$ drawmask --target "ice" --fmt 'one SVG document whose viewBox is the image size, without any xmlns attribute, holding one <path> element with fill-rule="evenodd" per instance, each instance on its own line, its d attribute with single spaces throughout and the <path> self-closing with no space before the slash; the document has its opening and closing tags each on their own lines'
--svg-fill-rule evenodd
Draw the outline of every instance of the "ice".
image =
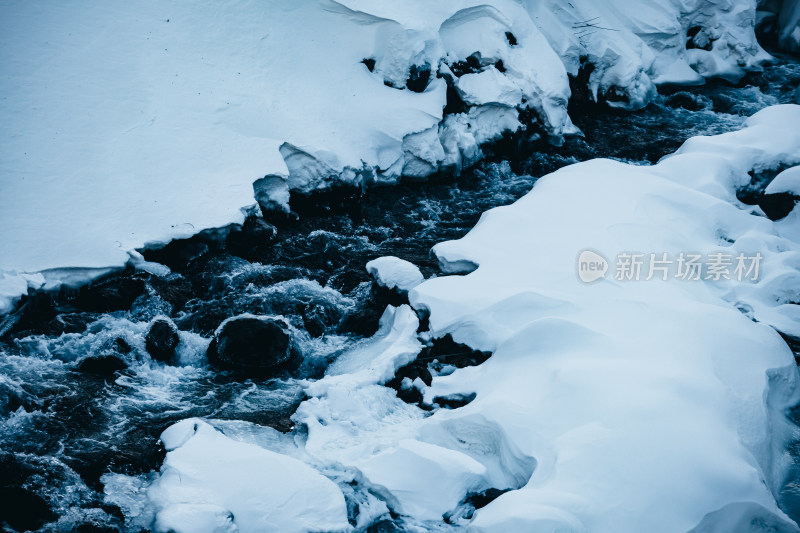
<svg viewBox="0 0 800 533">
<path fill-rule="evenodd" d="M 186 419 L 168 428 L 162 435 L 162 441 L 168 452 L 158 480 L 148 488 L 148 499 L 157 509 L 154 525 L 155 531 L 197 532 L 202 531 L 279 531 L 294 532 L 319 531 L 349 531 L 344 496 L 335 484 L 299 460 L 267 450 L 253 444 L 230 439 L 200 419 Z"/>
<path fill-rule="evenodd" d="M 588 89 L 614 106 L 634 109 L 644 106 L 655 94 L 654 83 L 701 82 L 706 75 L 735 79 L 767 57 L 754 38 L 755 11 L 751 1 L 674 0 L 658 4 L 623 0 L 518 2 L 512 0 L 382 3 L 359 0 L 314 0 L 298 5 L 290 0 L 271 2 L 267 9 L 245 3 L 221 6 L 206 0 L 191 5 L 123 4 L 112 6 L 33 4 L 17 0 L 3 4 L 0 20 L 0 63 L 6 76 L 0 86 L 3 144 L 0 154 L 0 225 L 0 270 L 3 274 L 0 310 L 7 311 L 29 287 L 23 276 L 41 272 L 52 287 L 68 280 L 81 282 L 130 262 L 153 269 L 128 255 L 136 249 L 240 221 L 254 200 L 271 209 L 289 211 L 289 191 L 312 192 L 341 182 L 359 187 L 394 182 L 403 175 L 422 179 L 444 165 L 461 167 L 481 157 L 480 144 L 520 128 L 519 110 L 531 109 L 546 132 L 554 137 L 577 132 L 567 115 L 568 73 L 577 75 L 583 57 L 593 66 Z M 443 117 L 447 82 L 472 106 L 466 112 Z M 449 67 L 476 57 L 477 70 L 457 76 Z M 711 49 L 685 49 L 688 28 L 698 28 L 698 45 Z"/>
</svg>

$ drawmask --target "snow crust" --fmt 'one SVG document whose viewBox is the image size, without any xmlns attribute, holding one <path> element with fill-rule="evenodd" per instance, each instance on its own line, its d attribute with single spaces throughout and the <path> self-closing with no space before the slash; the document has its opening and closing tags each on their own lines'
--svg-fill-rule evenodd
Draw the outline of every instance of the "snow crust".
<svg viewBox="0 0 800 533">
<path fill-rule="evenodd" d="M 752 35 L 756 9 L 749 0 L 672 0 L 656 4 L 629 0 L 516 2 L 512 0 L 382 3 L 353 0 L 276 1 L 263 5 L 240 1 L 223 5 L 205 0 L 188 6 L 135 2 L 98 7 L 92 4 L 31 3 L 15 0 L 0 7 L 0 64 L 5 75 L 0 84 L 3 144 L 0 148 L 0 269 L 4 274 L 0 309 L 5 312 L 30 286 L 24 275 L 43 272 L 49 286 L 82 281 L 136 259 L 134 249 L 244 220 L 242 209 L 256 200 L 272 208 L 288 210 L 289 190 L 308 192 L 339 183 L 366 186 L 397 181 L 401 176 L 423 178 L 443 166 L 459 167 L 481 157 L 480 144 L 520 128 L 519 110 L 532 109 L 545 132 L 554 136 L 576 132 L 565 110 L 570 95 L 567 74 L 577 74 L 583 56 L 593 65 L 588 89 L 617 107 L 640 108 L 654 95 L 654 83 L 700 83 L 705 75 L 734 78 L 766 57 Z M 468 105 L 467 111 L 443 117 L 448 82 Z M 698 38 L 706 49 L 684 49 L 689 27 L 702 27 Z M 452 69 L 473 55 L 478 67 L 459 76 Z M 411 91 L 412 74 L 429 68 L 429 78 Z"/>
</svg>

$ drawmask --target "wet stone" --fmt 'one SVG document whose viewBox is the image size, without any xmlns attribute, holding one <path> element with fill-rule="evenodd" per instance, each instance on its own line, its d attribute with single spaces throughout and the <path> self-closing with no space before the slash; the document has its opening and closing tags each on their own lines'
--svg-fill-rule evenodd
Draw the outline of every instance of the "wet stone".
<svg viewBox="0 0 800 533">
<path fill-rule="evenodd" d="M 79 372 L 106 377 L 111 377 L 117 372 L 127 369 L 125 361 L 117 355 L 106 354 L 100 355 L 88 356 L 82 359 L 77 363 L 76 368 Z"/>
<path fill-rule="evenodd" d="M 247 372 L 262 376 L 280 376 L 289 366 L 292 361 L 293 351 L 291 335 L 288 327 L 285 322 L 274 318 L 245 315 L 229 319 L 222 324 L 208 348 L 207 356 L 210 363 L 222 369 Z"/>
<path fill-rule="evenodd" d="M 145 338 L 145 345 L 148 352 L 154 360 L 170 364 L 175 363 L 175 352 L 180 340 L 178 333 L 178 329 L 172 321 L 166 318 L 157 318 L 150 326 Z"/>
</svg>

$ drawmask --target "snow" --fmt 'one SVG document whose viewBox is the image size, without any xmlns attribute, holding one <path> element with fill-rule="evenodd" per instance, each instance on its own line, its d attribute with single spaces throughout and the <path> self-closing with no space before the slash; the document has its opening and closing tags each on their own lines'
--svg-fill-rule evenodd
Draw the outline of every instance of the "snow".
<svg viewBox="0 0 800 533">
<path fill-rule="evenodd" d="M 765 194 L 775 194 L 784 192 L 799 196 L 800 196 L 800 166 L 796 166 L 783 171 L 775 177 L 765 189 Z"/>
<path fill-rule="evenodd" d="M 401 291 L 406 292 L 424 281 L 424 277 L 417 266 L 405 260 L 392 256 L 383 256 L 370 261 L 366 264 L 366 270 L 375 280 L 380 286 Z"/>
<path fill-rule="evenodd" d="M 776 225 L 741 208 L 732 193 L 747 177 L 747 170 L 796 163 L 800 157 L 800 135 L 793 126 L 800 121 L 800 106 L 779 106 L 755 114 L 740 132 L 688 140 L 678 152 L 652 167 L 637 167 L 603 159 L 571 165 L 539 180 L 532 191 L 514 205 L 490 210 L 464 239 L 438 244 L 433 250 L 442 261 L 473 261 L 479 268 L 468 275 L 433 278 L 410 291 L 412 306 L 430 310 L 431 331 L 437 336 L 451 333 L 455 340 L 495 354 L 483 364 L 434 379 L 425 399 L 456 393 L 477 393 L 476 400 L 457 410 L 436 412 L 425 424 L 442 427 L 440 435 L 477 417 L 500 439 L 537 462 L 533 474 L 519 490 L 508 492 L 477 512 L 469 527 L 475 531 L 543 530 L 584 531 L 685 531 L 703 523 L 699 530 L 738 530 L 758 517 L 786 531 L 799 530 L 775 505 L 791 465 L 784 452 L 793 433 L 783 414 L 798 401 L 798 372 L 789 348 L 770 326 L 796 336 L 799 323 L 795 305 L 786 305 L 799 278 L 800 243 L 779 236 Z M 586 285 L 576 277 L 576 256 L 588 246 L 610 259 L 621 251 L 762 253 L 764 274 L 757 282 L 660 280 L 619 282 L 612 277 Z M 535 227 L 560 227 L 560 232 L 530 232 Z M 709 161 L 704 166 L 693 166 L 699 158 Z"/>
<path fill-rule="evenodd" d="M 485 485 L 486 468 L 470 457 L 457 451 L 411 439 L 405 439 L 398 442 L 397 446 L 377 454 L 361 465 L 360 470 L 370 481 L 388 493 L 387 498 L 398 512 L 425 520 L 440 520 L 443 515 L 456 507 L 464 495 Z"/>
<path fill-rule="evenodd" d="M 154 531 L 183 533 L 235 531 L 245 532 L 276 531 L 296 532 L 317 531 L 350 531 L 343 494 L 334 483 L 297 459 L 270 451 L 250 443 L 230 439 L 200 419 L 187 419 L 167 428 L 160 438 L 168 452 L 158 480 L 148 488 L 147 497 L 158 509 L 154 524 Z"/>
<path fill-rule="evenodd" d="M 144 2 L 99 7 L 91 3 L 31 3 L 17 0 L 3 4 L 0 20 L 0 62 L 4 75 L 0 86 L 3 145 L 0 149 L 0 242 L 2 279 L 21 278 L 3 285 L 0 308 L 5 313 L 29 287 L 23 276 L 42 272 L 49 286 L 85 281 L 127 263 L 135 249 L 244 220 L 243 209 L 257 201 L 288 212 L 289 190 L 308 192 L 342 182 L 363 187 L 376 183 L 393 183 L 403 175 L 422 179 L 444 165 L 460 167 L 481 157 L 479 145 L 520 126 L 518 110 L 531 107 L 552 136 L 577 132 L 565 111 L 569 93 L 567 73 L 576 74 L 583 56 L 596 66 L 588 81 L 593 95 L 616 94 L 610 105 L 640 108 L 654 95 L 654 83 L 701 82 L 704 75 L 735 78 L 767 57 L 754 38 L 755 7 L 747 1 L 675 0 L 657 5 L 624 1 L 516 2 L 512 0 L 384 3 L 357 0 L 297 2 L 278 0 L 267 7 L 242 0 L 221 6 L 208 0 L 181 6 Z M 442 118 L 448 80 L 472 107 L 466 113 Z M 404 88 L 412 67 L 432 66 L 430 81 L 421 94 Z M 688 27 L 701 25 L 712 50 L 684 50 Z M 458 77 L 447 67 L 478 52 L 480 70 Z M 372 72 L 361 61 L 374 59 Z"/>
<path fill-rule="evenodd" d="M 326 394 L 329 388 L 344 386 L 350 388 L 371 384 L 383 384 L 391 379 L 399 368 L 414 360 L 423 347 L 415 336 L 420 323 L 413 310 L 407 304 L 399 307 L 388 306 L 380 320 L 380 327 L 374 336 L 351 348 L 336 359 L 327 370 L 324 379 L 307 383 L 306 392 L 311 396 L 320 396 Z"/>
</svg>

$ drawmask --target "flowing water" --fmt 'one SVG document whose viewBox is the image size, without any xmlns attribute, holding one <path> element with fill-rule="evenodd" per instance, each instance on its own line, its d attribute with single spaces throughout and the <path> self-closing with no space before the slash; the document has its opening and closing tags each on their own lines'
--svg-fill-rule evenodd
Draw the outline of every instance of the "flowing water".
<svg viewBox="0 0 800 533">
<path fill-rule="evenodd" d="M 586 136 L 567 139 L 561 146 L 509 137 L 493 147 L 487 159 L 457 176 L 440 175 L 428 181 L 370 190 L 363 196 L 347 189 L 316 197 L 292 199 L 300 219 L 280 221 L 277 234 L 235 231 L 224 238 L 214 232 L 144 253 L 148 259 L 170 265 L 173 273 L 163 279 L 131 268 L 81 289 L 31 296 L 0 328 L 0 499 L 7 530 L 96 531 L 131 529 L 120 507 L 104 500 L 100 477 L 107 472 L 144 476 L 158 469 L 164 455 L 157 435 L 175 421 L 194 416 L 226 420 L 245 420 L 286 432 L 294 428 L 290 417 L 304 396 L 295 378 L 320 376 L 338 353 L 374 332 L 385 301 L 375 294 L 363 265 L 372 258 L 391 254 L 418 264 L 426 277 L 436 274 L 439 267 L 429 253 L 433 244 L 465 235 L 486 209 L 511 203 L 529 191 L 538 177 L 571 163 L 596 157 L 610 157 L 647 166 L 677 148 L 688 136 L 718 134 L 738 128 L 746 117 L 768 105 L 796 101 L 800 74 L 799 64 L 786 58 L 734 86 L 718 83 L 689 88 L 661 88 L 661 95 L 645 109 L 634 113 L 619 112 L 573 103 L 570 114 Z M 223 319 L 243 313 L 282 315 L 290 321 L 303 362 L 292 378 L 266 379 L 217 371 L 206 363 L 205 353 L 210 337 Z M 143 340 L 151 319 L 168 315 L 181 329 L 177 365 L 171 366 L 151 360 Z M 104 358 L 110 365 L 79 370 L 86 358 Z"/>
</svg>

